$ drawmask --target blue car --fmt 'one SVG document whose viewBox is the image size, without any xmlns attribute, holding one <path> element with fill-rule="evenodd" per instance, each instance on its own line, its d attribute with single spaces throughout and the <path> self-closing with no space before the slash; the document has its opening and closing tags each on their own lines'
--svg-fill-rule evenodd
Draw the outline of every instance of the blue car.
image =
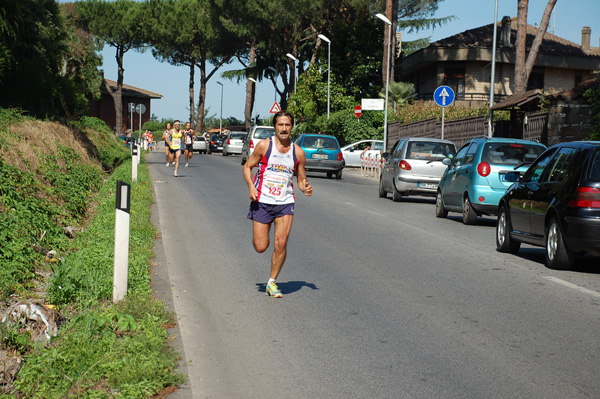
<svg viewBox="0 0 600 399">
<path fill-rule="evenodd" d="M 342 178 L 342 171 L 345 165 L 343 155 L 337 138 L 333 136 L 316 134 L 301 134 L 295 142 L 298 145 L 303 149 L 306 157 L 306 171 L 325 172 L 330 179 L 334 174 L 337 180 Z"/>
<path fill-rule="evenodd" d="M 476 223 L 478 215 L 496 215 L 501 197 L 512 183 L 506 180 L 506 174 L 510 172 L 517 172 L 522 173 L 547 149 L 543 144 L 527 140 L 504 138 L 489 138 L 484 136 L 471 139 L 461 147 L 453 159 L 446 159 L 442 162 L 448 166 L 441 179 L 436 193 L 436 217 L 445 218 L 449 211 L 462 213 L 462 220 L 464 224 L 471 225 Z"/>
</svg>

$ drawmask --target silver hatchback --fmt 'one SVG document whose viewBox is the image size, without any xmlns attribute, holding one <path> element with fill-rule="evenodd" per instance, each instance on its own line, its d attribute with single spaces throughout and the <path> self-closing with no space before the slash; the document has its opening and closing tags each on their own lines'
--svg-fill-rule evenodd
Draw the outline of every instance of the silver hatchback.
<svg viewBox="0 0 600 399">
<path fill-rule="evenodd" d="M 414 195 L 435 197 L 440 179 L 447 167 L 441 161 L 446 158 L 452 158 L 456 152 L 456 147 L 452 141 L 429 138 L 404 138 L 396 142 L 389 153 L 382 154 L 385 162 L 382 168 L 379 185 L 379 197 L 384 198 L 391 192 L 394 201 L 400 201 L 403 196 Z"/>
<path fill-rule="evenodd" d="M 223 150 L 222 155 L 227 156 L 231 154 L 241 154 L 244 141 L 247 135 L 247 132 L 241 131 L 230 131 L 224 140 L 223 146 Z"/>
</svg>

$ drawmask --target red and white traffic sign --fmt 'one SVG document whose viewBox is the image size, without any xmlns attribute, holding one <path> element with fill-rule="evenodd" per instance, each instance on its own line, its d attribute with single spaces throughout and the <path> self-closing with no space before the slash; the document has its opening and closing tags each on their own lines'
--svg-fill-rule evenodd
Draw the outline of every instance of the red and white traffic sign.
<svg viewBox="0 0 600 399">
<path fill-rule="evenodd" d="M 362 109 L 360 105 L 357 105 L 355 108 L 354 112 L 358 119 L 359 118 L 360 118 L 362 114 Z"/>
<path fill-rule="evenodd" d="M 276 102 L 275 102 L 270 111 L 270 113 L 277 113 L 281 111 L 281 109 L 278 103 Z"/>
</svg>

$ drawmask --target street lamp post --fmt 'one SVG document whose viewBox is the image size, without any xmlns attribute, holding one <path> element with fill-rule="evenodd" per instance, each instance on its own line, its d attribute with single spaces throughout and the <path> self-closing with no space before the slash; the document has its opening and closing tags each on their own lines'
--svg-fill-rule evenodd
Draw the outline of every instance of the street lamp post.
<svg viewBox="0 0 600 399">
<path fill-rule="evenodd" d="M 294 61 L 295 80 L 294 85 L 294 91 L 295 97 L 296 97 L 297 87 L 297 60 L 292 54 L 288 53 L 285 55 L 292 60 Z M 294 119 L 294 127 L 295 125 L 295 117 Z M 294 102 L 296 102 L 296 98 L 294 100 Z"/>
<path fill-rule="evenodd" d="M 388 105 L 389 79 L 390 71 L 391 41 L 391 28 L 392 26 L 390 20 L 382 14 L 378 13 L 376 17 L 381 20 L 388 25 L 388 46 L 387 57 L 386 80 L 386 90 L 384 112 L 384 135 L 383 152 L 387 151 L 386 150 L 387 144 L 387 127 Z"/>
<path fill-rule="evenodd" d="M 288 53 L 285 55 L 292 60 L 293 60 L 294 64 L 295 78 L 294 92 L 296 95 L 297 77 L 297 73 L 296 69 L 297 65 L 297 60 L 292 54 Z"/>
<path fill-rule="evenodd" d="M 328 43 L 328 84 L 327 89 L 328 87 L 327 94 L 327 117 L 329 120 L 330 114 L 330 52 L 331 42 L 327 37 L 322 34 L 319 34 L 318 37 L 322 40 Z"/>
<path fill-rule="evenodd" d="M 493 133 L 493 112 L 491 108 L 494 104 L 495 66 L 496 59 L 497 37 L 497 26 L 498 0 L 495 0 L 495 9 L 493 27 L 494 27 L 493 36 L 493 42 L 491 70 L 491 77 L 490 88 L 489 103 L 490 111 L 489 109 L 488 130 L 488 137 L 492 137 Z"/>
<path fill-rule="evenodd" d="M 257 81 L 253 78 L 248 78 L 248 80 L 254 83 L 254 88 L 252 101 L 251 116 L 253 111 L 254 113 L 254 106 L 256 94 L 256 87 Z M 256 119 L 254 122 L 255 126 L 257 123 Z M 255 114 L 256 116 L 256 113 Z"/>
<path fill-rule="evenodd" d="M 223 99 L 223 84 L 220 82 L 216 82 L 217 84 L 221 86 L 221 98 L 220 115 L 220 135 L 222 135 L 222 117 Z"/>
</svg>

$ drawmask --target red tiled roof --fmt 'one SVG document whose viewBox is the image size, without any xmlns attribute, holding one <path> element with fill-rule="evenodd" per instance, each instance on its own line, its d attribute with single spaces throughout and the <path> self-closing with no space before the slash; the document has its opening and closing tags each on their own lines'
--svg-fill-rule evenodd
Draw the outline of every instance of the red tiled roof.
<svg viewBox="0 0 600 399">
<path fill-rule="evenodd" d="M 429 47 L 448 48 L 492 48 L 493 38 L 492 24 L 468 30 L 441 40 L 431 43 Z M 591 47 L 589 52 L 585 53 L 580 45 L 557 36 L 549 32 L 545 32 L 544 38 L 538 52 L 543 54 L 589 56 L 600 56 L 600 48 L 595 47 Z M 538 29 L 531 25 L 527 25 L 526 47 L 527 51 L 530 49 Z M 516 18 L 512 18 L 511 23 L 510 42 L 513 48 L 515 47 L 517 31 L 516 26 Z M 499 50 L 505 47 L 500 39 L 502 28 L 502 22 L 497 23 L 498 30 L 497 34 L 498 38 L 497 46 Z"/>
<path fill-rule="evenodd" d="M 139 88 L 125 84 L 123 84 L 123 95 L 131 97 L 141 97 L 158 99 L 162 98 L 162 95 L 157 93 Z M 117 85 L 117 82 L 109 79 L 104 79 L 110 87 L 116 89 Z M 105 90 L 102 84 L 101 90 Z"/>
</svg>

